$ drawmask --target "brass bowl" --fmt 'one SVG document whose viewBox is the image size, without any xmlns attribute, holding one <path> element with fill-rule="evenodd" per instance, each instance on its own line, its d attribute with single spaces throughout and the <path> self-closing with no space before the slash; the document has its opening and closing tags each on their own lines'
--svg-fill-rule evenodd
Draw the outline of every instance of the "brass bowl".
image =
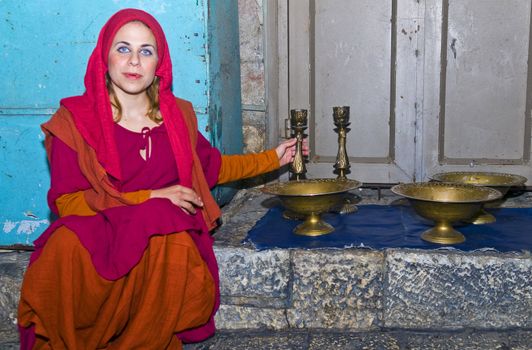
<svg viewBox="0 0 532 350">
<path fill-rule="evenodd" d="M 277 196 L 286 209 L 304 217 L 305 221 L 297 226 L 293 231 L 295 234 L 310 236 L 317 236 L 327 234 L 335 231 L 332 226 L 321 219 L 321 214 L 342 203 L 344 199 L 344 194 L 348 191 L 358 187 L 362 184 L 356 180 L 344 179 L 309 179 L 277 183 L 266 186 L 262 188 L 262 192 Z"/>
<path fill-rule="evenodd" d="M 441 182 L 449 182 L 479 186 L 487 186 L 499 190 L 502 194 L 504 196 L 512 186 L 522 186 L 527 182 L 527 178 L 519 175 L 493 172 L 444 172 L 433 175 L 431 179 Z M 495 222 L 497 218 L 481 208 L 478 214 L 469 221 L 475 224 L 485 224 Z"/>
<path fill-rule="evenodd" d="M 469 219 L 475 216 L 485 202 L 498 199 L 503 196 L 501 192 L 491 188 L 464 184 L 450 183 L 427 182 L 423 183 L 409 183 L 396 185 L 391 188 L 392 192 L 408 199 L 416 212 L 421 216 L 434 222 L 435 226 L 422 233 L 421 238 L 426 241 L 433 243 L 444 244 L 457 244 L 465 241 L 465 237 L 459 232 L 452 227 L 452 223 Z"/>
</svg>

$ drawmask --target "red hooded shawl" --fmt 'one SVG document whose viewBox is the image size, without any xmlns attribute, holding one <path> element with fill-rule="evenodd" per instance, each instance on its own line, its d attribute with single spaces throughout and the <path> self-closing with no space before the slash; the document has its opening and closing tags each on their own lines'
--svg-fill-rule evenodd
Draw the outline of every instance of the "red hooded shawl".
<svg viewBox="0 0 532 350">
<path fill-rule="evenodd" d="M 155 74 L 159 79 L 159 92 L 160 110 L 163 120 L 166 125 L 176 161 L 179 166 L 179 177 L 182 185 L 190 187 L 192 183 L 191 175 L 193 158 L 187 128 L 182 113 L 176 103 L 176 99 L 171 90 L 172 80 L 172 64 L 166 39 L 163 31 L 158 22 L 149 14 L 143 11 L 134 9 L 126 9 L 118 12 L 109 19 L 100 32 L 97 44 L 89 60 L 85 78 L 85 84 L 86 92 L 81 96 L 72 97 L 61 100 L 61 104 L 65 106 L 73 115 L 76 126 L 85 140 L 96 152 L 97 158 L 109 174 L 116 178 L 121 179 L 120 163 L 116 145 L 114 139 L 113 127 L 114 123 L 105 77 L 108 69 L 107 63 L 109 51 L 116 32 L 125 24 L 132 21 L 141 21 L 151 29 L 156 40 L 159 59 Z"/>
</svg>

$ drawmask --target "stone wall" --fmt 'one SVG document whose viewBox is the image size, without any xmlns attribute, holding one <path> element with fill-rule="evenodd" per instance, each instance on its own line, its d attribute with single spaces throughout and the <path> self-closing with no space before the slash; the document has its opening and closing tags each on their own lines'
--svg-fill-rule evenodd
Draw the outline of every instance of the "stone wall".
<svg viewBox="0 0 532 350">
<path fill-rule="evenodd" d="M 241 76 L 243 132 L 244 136 L 244 152 L 259 152 L 265 149 L 265 140 L 267 120 L 265 95 L 264 43 L 263 32 L 264 26 L 263 15 L 262 0 L 238 0 L 239 14 L 240 40 Z"/>
<path fill-rule="evenodd" d="M 528 329 L 532 327 L 532 259 L 528 253 L 504 254 L 493 252 L 428 251 L 407 249 L 392 249 L 377 251 L 364 249 L 274 250 L 259 252 L 246 248 L 227 248 L 217 247 L 216 253 L 220 263 L 222 306 L 217 316 L 218 326 L 225 329 L 256 328 L 282 329 L 299 328 L 348 330 L 365 331 L 379 329 L 443 330 L 478 329 Z"/>
</svg>

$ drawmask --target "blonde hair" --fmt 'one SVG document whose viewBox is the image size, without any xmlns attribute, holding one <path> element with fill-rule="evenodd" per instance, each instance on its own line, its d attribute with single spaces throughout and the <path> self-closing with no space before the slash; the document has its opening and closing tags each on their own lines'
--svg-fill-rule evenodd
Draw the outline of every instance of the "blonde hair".
<svg viewBox="0 0 532 350">
<path fill-rule="evenodd" d="M 146 92 L 149 100 L 149 107 L 147 115 L 151 120 L 157 123 L 162 122 L 162 118 L 159 113 L 159 77 L 155 76 L 153 83 L 147 88 Z M 122 117 L 122 108 L 120 103 L 114 91 L 109 74 L 106 72 L 106 86 L 109 94 L 111 105 L 115 108 L 117 112 L 114 118 L 114 122 L 119 122 Z"/>
</svg>

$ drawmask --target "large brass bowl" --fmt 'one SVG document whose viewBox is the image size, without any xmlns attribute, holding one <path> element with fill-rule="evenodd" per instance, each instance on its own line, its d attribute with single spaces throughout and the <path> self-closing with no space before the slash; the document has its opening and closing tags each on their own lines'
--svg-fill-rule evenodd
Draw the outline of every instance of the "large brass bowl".
<svg viewBox="0 0 532 350">
<path fill-rule="evenodd" d="M 504 173 L 490 172 L 442 172 L 432 176 L 431 179 L 442 182 L 449 182 L 474 185 L 477 186 L 487 186 L 499 190 L 502 194 L 504 196 L 512 186 L 521 186 L 525 184 L 527 180 L 525 177 L 518 175 Z M 496 218 L 482 208 L 470 221 L 474 224 L 485 224 L 495 222 Z M 492 202 L 494 206 L 501 203 Z"/>
<path fill-rule="evenodd" d="M 422 233 L 421 238 L 429 242 L 441 244 L 457 244 L 465 241 L 465 237 L 459 232 L 452 227 L 452 223 L 469 219 L 475 216 L 485 202 L 498 199 L 502 196 L 501 192 L 495 189 L 490 188 L 464 184 L 431 182 L 423 183 L 409 183 L 393 186 L 391 190 L 396 194 L 407 198 L 416 212 L 421 216 L 434 222 L 435 226 Z"/>
<path fill-rule="evenodd" d="M 356 180 L 344 179 L 311 179 L 307 180 L 303 180 L 284 182 L 268 185 L 262 188 L 262 192 L 277 196 L 286 209 L 304 217 L 305 221 L 297 226 L 294 230 L 295 234 L 310 236 L 317 236 L 327 234 L 335 231 L 332 226 L 321 219 L 321 214 L 342 203 L 344 199 L 344 194 L 348 191 L 358 187 L 362 184 Z"/>
</svg>

